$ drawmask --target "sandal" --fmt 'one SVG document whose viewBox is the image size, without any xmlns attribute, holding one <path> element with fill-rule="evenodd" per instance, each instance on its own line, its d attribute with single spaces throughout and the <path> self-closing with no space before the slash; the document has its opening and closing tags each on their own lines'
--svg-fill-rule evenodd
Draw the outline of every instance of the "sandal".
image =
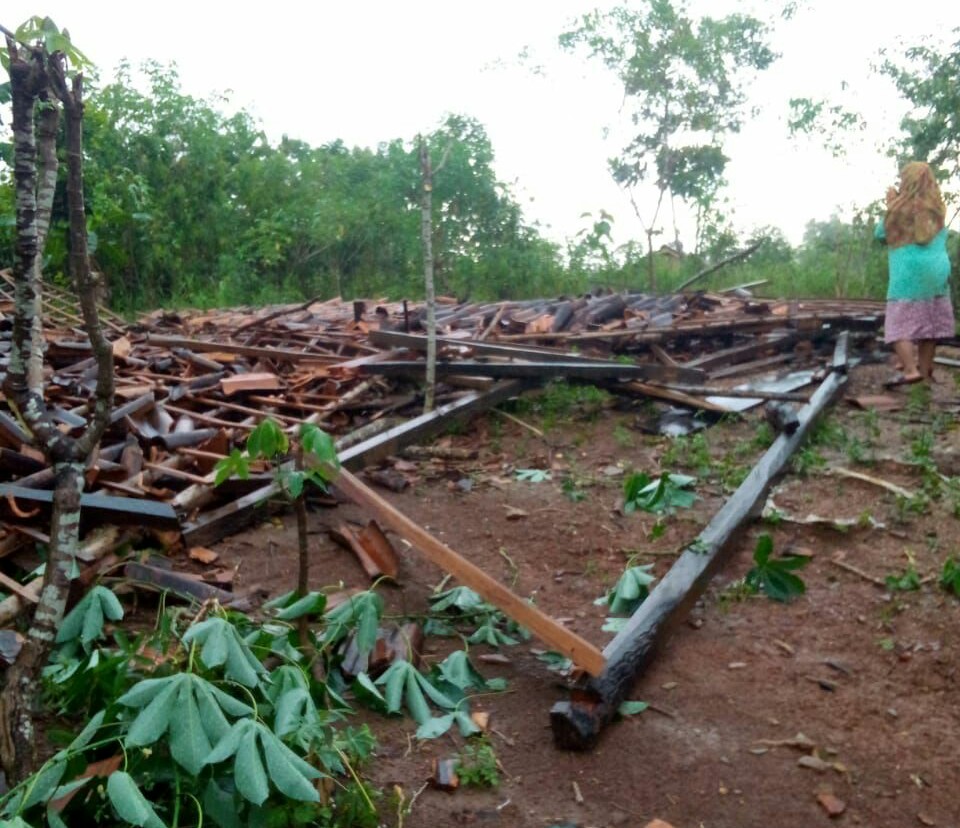
<svg viewBox="0 0 960 828">
<path fill-rule="evenodd" d="M 925 378 L 921 375 L 917 375 L 916 377 L 908 377 L 902 374 L 899 374 L 884 383 L 884 387 L 891 388 L 903 385 L 909 385 L 923 382 Z"/>
</svg>

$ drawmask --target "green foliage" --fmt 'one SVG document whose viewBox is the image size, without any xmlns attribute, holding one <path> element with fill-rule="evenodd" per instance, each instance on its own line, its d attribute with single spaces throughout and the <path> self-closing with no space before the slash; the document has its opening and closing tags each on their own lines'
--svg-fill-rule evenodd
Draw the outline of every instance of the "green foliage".
<svg viewBox="0 0 960 828">
<path fill-rule="evenodd" d="M 515 477 L 517 481 L 524 482 L 538 483 L 552 480 L 552 476 L 550 470 L 534 469 L 517 469 L 515 472 Z"/>
<path fill-rule="evenodd" d="M 384 687 L 384 698 L 388 713 L 398 713 L 404 706 L 418 724 L 425 725 L 432 717 L 428 700 L 447 711 L 457 708 L 457 702 L 444 693 L 408 661 L 395 661 L 374 683 Z"/>
<path fill-rule="evenodd" d="M 944 591 L 951 592 L 957 597 L 960 597 L 960 564 L 954 556 L 950 556 L 945 559 L 939 580 L 939 584 Z"/>
<path fill-rule="evenodd" d="M 183 637 L 184 644 L 191 645 L 195 643 L 201 645 L 200 658 L 206 667 L 213 668 L 223 666 L 226 677 L 246 687 L 255 687 L 267 672 L 240 635 L 236 627 L 221 617 L 211 617 L 191 627 Z"/>
<path fill-rule="evenodd" d="M 632 615 L 639 606 L 649 596 L 649 587 L 655 579 L 651 572 L 653 568 L 652 563 L 638 566 L 630 566 L 624 571 L 611 590 L 605 595 L 593 602 L 598 605 L 607 605 L 610 612 L 620 615 Z"/>
<path fill-rule="evenodd" d="M 529 632 L 507 618 L 492 605 L 484 601 L 476 592 L 465 586 L 459 586 L 431 596 L 431 617 L 424 631 L 434 634 L 457 634 L 452 623 L 459 623 L 471 627 L 473 631 L 463 637 L 468 644 L 486 644 L 492 647 L 517 645 L 519 638 L 529 638 Z"/>
<path fill-rule="evenodd" d="M 299 447 L 307 456 L 310 468 L 299 469 L 288 463 L 273 467 L 282 489 L 292 501 L 302 496 L 305 484 L 310 483 L 325 491 L 328 483 L 335 478 L 340 466 L 334 442 L 331 436 L 314 424 L 302 423 L 299 428 L 297 440 Z M 274 464 L 286 457 L 292 448 L 289 437 L 275 420 L 266 417 L 249 433 L 244 453 L 235 449 L 215 465 L 215 485 L 219 485 L 234 476 L 244 479 L 249 478 L 251 461 L 263 460 Z"/>
<path fill-rule="evenodd" d="M 710 212 L 721 186 L 727 159 L 723 152 L 723 137 L 739 130 L 745 116 L 745 83 L 749 76 L 768 67 L 776 57 L 765 43 L 767 29 L 757 18 L 735 13 L 719 19 L 707 16 L 697 19 L 690 17 L 684 4 L 667 0 L 647 0 L 633 7 L 617 6 L 605 12 L 594 11 L 583 16 L 573 29 L 561 35 L 559 44 L 569 50 L 582 49 L 615 73 L 623 86 L 625 111 L 634 130 L 631 140 L 611 162 L 611 172 L 619 185 L 631 188 L 649 180 L 660 190 L 649 228 L 649 251 L 652 269 L 653 238 L 661 202 L 666 194 L 696 205 L 703 211 Z"/>
<path fill-rule="evenodd" d="M 942 48 L 932 39 L 928 42 L 904 48 L 902 54 L 886 58 L 882 66 L 882 72 L 893 80 L 898 92 L 912 107 L 901 121 L 902 139 L 899 148 L 899 160 L 925 160 L 941 170 L 945 177 L 955 179 L 960 170 L 960 136 L 954 118 L 960 106 L 960 39 Z"/>
<path fill-rule="evenodd" d="M 361 653 L 371 652 L 376 641 L 377 630 L 383 614 L 383 600 L 375 591 L 369 590 L 351 596 L 348 600 L 326 612 L 324 620 L 327 626 L 322 638 L 323 645 L 329 648 L 343 640 L 351 630 L 356 630 L 356 644 Z"/>
<path fill-rule="evenodd" d="M 18 27 L 15 33 L 17 40 L 24 43 L 33 43 L 41 45 L 48 55 L 59 53 L 63 54 L 73 68 L 80 69 L 92 66 L 87 57 L 73 45 L 68 30 L 60 30 L 51 18 L 45 17 L 33 16 Z M 0 50 L 4 53 L 2 59 L 4 68 L 8 68 L 6 49 Z"/>
<path fill-rule="evenodd" d="M 647 474 L 641 472 L 630 475 L 624 482 L 624 511 L 628 514 L 638 509 L 656 514 L 672 514 L 677 508 L 690 508 L 697 499 L 696 494 L 688 489 L 696 482 L 696 478 L 685 475 L 665 473 L 658 478 L 651 479 Z"/>
<path fill-rule="evenodd" d="M 807 565 L 809 559 L 803 556 L 788 556 L 772 559 L 773 541 L 769 535 L 764 534 L 759 537 L 753 556 L 754 565 L 748 572 L 744 580 L 745 586 L 754 593 L 762 592 L 774 601 L 787 602 L 805 593 L 805 583 L 793 572 Z"/>
<path fill-rule="evenodd" d="M 483 787 L 493 788 L 499 785 L 500 779 L 498 771 L 499 767 L 499 762 L 492 746 L 487 739 L 481 738 L 467 743 L 458 755 L 456 767 L 456 772 L 460 781 L 464 786 Z"/>
<path fill-rule="evenodd" d="M 112 633 L 117 649 L 105 643 L 88 653 L 81 646 L 85 628 L 88 641 L 111 639 L 91 619 L 95 606 L 112 605 L 102 592 L 94 592 L 78 609 L 72 629 L 59 646 L 44 681 L 62 698 L 85 696 L 74 687 L 89 685 L 85 703 L 99 707 L 77 737 L 50 759 L 38 773 L 0 798 L 0 818 L 37 825 L 48 802 L 77 790 L 61 820 L 50 824 L 112 825 L 115 819 L 138 825 L 161 825 L 168 814 L 176 815 L 191 802 L 202 807 L 206 821 L 220 828 L 281 824 L 376 825 L 375 791 L 357 776 L 358 764 L 370 755 L 373 744 L 368 729 L 336 728 L 349 711 L 334 693 L 294 663 L 303 656 L 290 650 L 289 640 L 299 643 L 295 631 L 274 620 L 258 627 L 245 618 L 217 612 L 179 632 L 173 616 L 165 614 L 152 637 L 128 640 L 119 630 Z M 121 752 L 125 758 L 122 768 L 106 775 L 105 799 L 93 794 L 95 778 L 79 776 L 89 762 Z M 461 695 L 458 685 L 482 685 L 462 658 L 451 660 L 438 680 Z M 319 795 L 313 780 L 325 775 L 339 777 L 333 797 L 308 813 L 296 803 L 318 803 Z M 336 627 L 365 622 L 377 602 L 361 597 L 358 609 L 333 618 Z M 311 646 L 325 660 L 327 675 L 335 673 L 336 657 L 321 638 Z M 310 595 L 296 611 L 321 611 L 324 601 Z M 284 654 L 280 665 L 270 671 L 257 656 Z M 277 603 L 281 611 L 293 607 L 289 600 Z M 275 643 L 283 637 L 286 650 Z"/>
<path fill-rule="evenodd" d="M 144 828 L 165 828 L 163 821 L 159 818 L 151 804 L 143 795 L 134 779 L 128 773 L 121 771 L 116 771 L 109 776 L 107 783 L 107 793 L 110 801 L 122 821 Z"/>
<path fill-rule="evenodd" d="M 216 764 L 233 758 L 233 775 L 238 791 L 243 798 L 256 805 L 261 805 L 269 795 L 268 779 L 283 795 L 292 799 L 306 801 L 318 801 L 320 796 L 310 780 L 321 777 L 320 772 L 294 753 L 263 723 L 249 719 L 244 719 L 235 723 L 203 760 L 204 764 Z"/>
<path fill-rule="evenodd" d="M 914 591 L 919 589 L 921 585 L 920 577 L 913 563 L 911 561 L 901 574 L 889 575 L 884 579 L 885 586 L 891 591 Z"/>
<path fill-rule="evenodd" d="M 56 643 L 62 643 L 79 640 L 85 650 L 89 651 L 90 645 L 102 635 L 105 618 L 115 622 L 123 618 L 123 608 L 112 591 L 99 585 L 94 585 L 64 619 L 57 634 Z"/>
<path fill-rule="evenodd" d="M 636 715 L 643 712 L 650 707 L 648 702 L 628 700 L 620 704 L 617 711 L 620 716 L 627 716 Z"/>
</svg>

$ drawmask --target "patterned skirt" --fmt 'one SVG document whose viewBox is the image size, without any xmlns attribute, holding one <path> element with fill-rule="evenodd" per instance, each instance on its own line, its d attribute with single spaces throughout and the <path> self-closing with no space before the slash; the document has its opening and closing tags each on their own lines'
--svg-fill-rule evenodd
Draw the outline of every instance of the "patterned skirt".
<svg viewBox="0 0 960 828">
<path fill-rule="evenodd" d="M 907 300 L 887 301 L 884 329 L 884 341 L 888 343 L 904 340 L 914 341 L 927 339 L 931 340 L 954 337 L 956 324 L 950 296 L 940 296 L 932 299 L 912 301 Z"/>
</svg>

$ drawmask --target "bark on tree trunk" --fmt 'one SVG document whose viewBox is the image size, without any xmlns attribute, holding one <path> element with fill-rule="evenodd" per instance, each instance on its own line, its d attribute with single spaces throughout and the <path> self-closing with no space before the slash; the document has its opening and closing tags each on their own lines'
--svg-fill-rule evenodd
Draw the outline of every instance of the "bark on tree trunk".
<svg viewBox="0 0 960 828">
<path fill-rule="evenodd" d="M 433 174 L 428 145 L 421 136 L 419 146 L 422 183 L 421 200 L 421 234 L 422 238 L 427 319 L 426 382 L 424 405 L 424 413 L 432 411 L 434 407 L 436 387 L 436 312 L 432 234 L 432 200 Z"/>
<path fill-rule="evenodd" d="M 80 496 L 83 488 L 85 461 L 102 436 L 113 400 L 113 367 L 111 347 L 100 328 L 87 252 L 82 170 L 82 78 L 74 78 L 71 89 L 67 88 L 63 56 L 32 49 L 27 57 L 21 57 L 16 44 L 8 38 L 14 119 L 16 211 L 17 236 L 14 267 L 15 293 L 13 344 L 3 390 L 11 407 L 17 412 L 54 469 L 55 483 L 47 564 L 41 594 L 24 647 L 16 663 L 8 671 L 0 699 L 0 762 L 11 783 L 32 773 L 37 759 L 33 717 L 40 671 L 47 660 L 61 622 L 76 565 L 80 520 Z M 68 205 L 70 220 L 70 267 L 88 336 L 99 366 L 93 417 L 85 432 L 77 440 L 61 433 L 47 412 L 41 387 L 31 387 L 27 375 L 34 333 L 41 333 L 36 308 L 35 262 L 41 251 L 38 246 L 36 149 L 33 116 L 37 97 L 45 95 L 49 85 L 67 112 Z"/>
<path fill-rule="evenodd" d="M 42 393 L 43 368 L 42 305 L 42 255 L 49 230 L 59 164 L 56 151 L 56 140 L 59 123 L 59 107 L 56 100 L 51 100 L 48 94 L 40 94 L 41 109 L 37 131 L 38 157 L 38 179 L 36 213 L 37 235 L 37 249 L 32 276 L 34 287 L 34 313 L 31 331 L 31 346 L 27 374 L 28 387 L 37 394 Z"/>
</svg>

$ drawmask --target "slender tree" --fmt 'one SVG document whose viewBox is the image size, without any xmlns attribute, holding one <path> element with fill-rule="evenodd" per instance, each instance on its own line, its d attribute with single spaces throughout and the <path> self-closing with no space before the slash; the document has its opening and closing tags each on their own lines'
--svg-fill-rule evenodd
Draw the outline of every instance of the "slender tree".
<svg viewBox="0 0 960 828">
<path fill-rule="evenodd" d="M 434 175 L 442 169 L 448 159 L 452 146 L 452 139 L 447 145 L 440 161 L 434 169 L 432 163 L 429 146 L 421 135 L 418 140 L 421 175 L 421 237 L 423 253 L 425 300 L 427 315 L 426 387 L 425 391 L 424 410 L 428 412 L 434 409 L 436 390 L 436 300 L 434 274 L 433 228 L 433 185 Z"/>
<path fill-rule="evenodd" d="M 722 149 L 724 136 L 739 131 L 745 116 L 745 82 L 747 73 L 766 69 L 776 57 L 765 43 L 766 28 L 762 22 L 748 15 L 732 14 L 722 18 L 691 18 L 682 0 L 645 0 L 634 7 L 619 6 L 603 13 L 595 11 L 580 18 L 575 28 L 559 36 L 562 47 L 572 50 L 582 48 L 615 72 L 624 89 L 624 109 L 630 120 L 631 140 L 609 164 L 614 180 L 628 192 L 647 239 L 649 288 L 655 290 L 653 238 L 661 232 L 661 209 L 676 197 L 697 207 L 701 216 L 713 207 L 727 161 Z M 634 197 L 635 189 L 644 182 L 655 185 L 655 202 L 646 222 Z"/>
<path fill-rule="evenodd" d="M 3 390 L 8 402 L 53 467 L 55 478 L 48 556 L 41 593 L 21 654 L 7 673 L 5 686 L 0 694 L 0 760 L 9 779 L 21 778 L 31 772 L 36 762 L 37 743 L 34 720 L 39 674 L 47 659 L 64 614 L 69 588 L 74 576 L 79 539 L 81 498 L 86 462 L 97 445 L 107 423 L 113 396 L 112 350 L 100 326 L 89 263 L 83 195 L 82 147 L 83 81 L 80 73 L 68 79 L 66 68 L 68 56 L 75 62 L 82 57 L 48 18 L 20 31 L 18 39 L 5 29 L 13 106 L 14 170 L 16 205 L 16 234 L 14 263 L 15 301 L 12 348 Z M 36 259 L 42 254 L 40 225 L 50 220 L 37 213 L 38 172 L 35 115 L 38 103 L 49 103 L 52 96 L 64 107 L 68 180 L 70 272 L 98 370 L 92 418 L 78 438 L 60 431 L 47 409 L 41 389 L 31 383 L 28 373 L 32 355 L 39 353 L 42 328 L 37 316 L 41 286 L 37 278 Z"/>
</svg>

